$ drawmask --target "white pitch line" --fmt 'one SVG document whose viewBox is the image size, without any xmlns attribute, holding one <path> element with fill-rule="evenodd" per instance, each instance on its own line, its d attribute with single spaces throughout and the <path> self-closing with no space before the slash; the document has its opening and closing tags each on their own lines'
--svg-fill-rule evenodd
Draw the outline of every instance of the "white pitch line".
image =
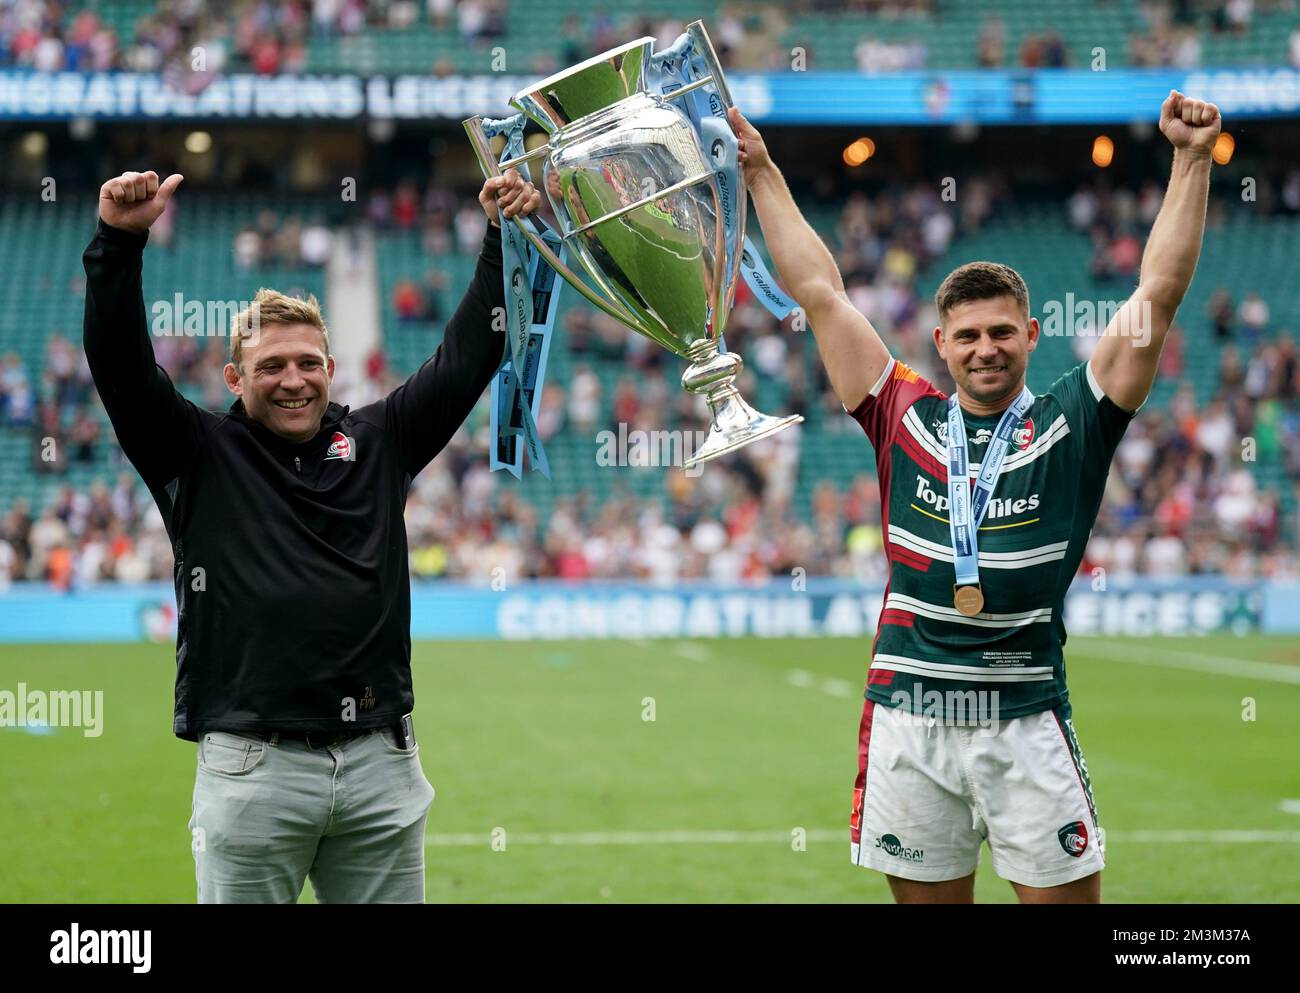
<svg viewBox="0 0 1300 993">
<path fill-rule="evenodd" d="M 689 831 L 549 833 L 505 833 L 505 845 L 602 846 L 680 844 L 724 845 L 788 843 L 795 837 L 791 831 Z M 426 836 L 426 847 L 489 847 L 493 840 L 492 836 L 479 834 L 447 834 Z M 833 830 L 809 830 L 802 835 L 805 841 L 848 840 L 847 829 Z"/>
<path fill-rule="evenodd" d="M 686 642 L 675 644 L 674 653 L 680 657 L 693 661 L 700 662 L 711 661 L 714 657 L 713 651 L 699 644 Z"/>
<path fill-rule="evenodd" d="M 1300 814 L 1300 799 L 1284 799 L 1280 802 L 1279 807 L 1282 812 L 1293 814 Z"/>
<path fill-rule="evenodd" d="M 844 698 L 854 697 L 861 692 L 851 683 L 845 680 L 837 679 L 824 679 L 819 687 L 822 692 L 832 696 Z"/>
<path fill-rule="evenodd" d="M 1198 831 L 1150 831 L 1106 832 L 1106 842 L 1117 840 L 1123 842 L 1139 844 L 1162 844 L 1167 843 L 1188 844 L 1252 844 L 1267 843 L 1300 844 L 1300 831 L 1240 830 Z"/>
<path fill-rule="evenodd" d="M 1100 639 L 1080 639 L 1076 642 L 1079 651 L 1135 664 L 1179 669 L 1219 675 L 1295 684 L 1300 684 L 1300 666 L 1241 659 L 1187 651 L 1168 651 L 1144 644 L 1136 646 L 1131 642 L 1120 645 Z"/>
<path fill-rule="evenodd" d="M 796 669 L 787 672 L 787 681 L 790 685 L 803 689 L 817 689 L 828 695 L 840 698 L 848 698 L 861 695 L 861 689 L 848 681 L 840 679 L 820 677 L 805 670 Z"/>
<path fill-rule="evenodd" d="M 788 844 L 795 836 L 791 831 L 701 831 L 695 830 L 620 832 L 546 833 L 506 832 L 503 839 L 506 845 L 588 847 L 681 844 L 710 845 L 765 844 Z M 1107 831 L 1105 841 L 1135 844 L 1257 844 L 1265 843 L 1300 844 L 1300 831 L 1238 830 L 1203 831 L 1141 830 L 1137 831 Z M 426 837 L 426 847 L 490 847 L 495 839 L 489 834 L 434 834 Z M 803 840 L 809 842 L 848 842 L 848 827 L 840 829 L 812 829 L 804 831 Z"/>
</svg>

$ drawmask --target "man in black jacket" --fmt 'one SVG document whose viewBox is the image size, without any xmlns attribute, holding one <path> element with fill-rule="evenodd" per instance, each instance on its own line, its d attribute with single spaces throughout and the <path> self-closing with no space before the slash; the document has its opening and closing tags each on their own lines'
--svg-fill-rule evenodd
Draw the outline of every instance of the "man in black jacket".
<svg viewBox="0 0 1300 993">
<path fill-rule="evenodd" d="M 490 221 L 473 279 L 436 352 L 408 380 L 383 399 L 354 411 L 328 399 L 335 365 L 318 305 L 265 290 L 234 322 L 225 382 L 237 399 L 224 414 L 201 409 L 183 397 L 153 358 L 141 286 L 142 255 L 147 236 L 183 177 L 127 172 L 101 187 L 97 231 L 83 258 L 87 274 L 84 344 L 93 378 L 123 449 L 154 496 L 173 544 L 179 619 L 174 734 L 199 743 L 192 830 L 199 902 L 295 902 L 308 875 L 321 902 L 420 902 L 424 895 L 423 827 L 434 792 L 420 768 L 411 722 L 410 603 L 404 504 L 412 480 L 440 451 L 469 413 L 501 361 L 506 336 L 493 329 L 494 309 L 504 307 L 498 217 L 530 214 L 539 206 L 539 194 L 513 170 L 484 184 L 479 199 Z"/>
</svg>

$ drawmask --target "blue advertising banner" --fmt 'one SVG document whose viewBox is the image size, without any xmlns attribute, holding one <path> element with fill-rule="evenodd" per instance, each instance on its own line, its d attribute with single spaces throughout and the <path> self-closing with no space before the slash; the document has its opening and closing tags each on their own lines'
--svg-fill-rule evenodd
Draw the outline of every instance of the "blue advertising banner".
<svg viewBox="0 0 1300 993">
<path fill-rule="evenodd" d="M 784 124 L 951 124 L 969 122 L 988 124 L 1069 124 L 1155 122 L 1160 105 L 1171 89 L 1214 102 L 1231 118 L 1300 116 L 1300 71 L 1290 68 L 1187 71 L 1172 69 L 1113 69 L 1101 72 L 1084 69 L 917 71 L 870 75 L 855 73 L 788 73 L 751 77 L 732 88 L 737 102 L 749 114 L 748 96 L 757 122 Z"/>
<path fill-rule="evenodd" d="M 1195 70 L 1157 69 L 918 70 L 893 73 L 822 72 L 734 73 L 727 78 L 736 102 L 756 124 L 821 125 L 943 125 L 965 122 L 989 124 L 1078 124 L 1151 120 L 1170 88 L 1216 102 L 1233 119 L 1300 116 L 1300 70 L 1284 66 Z M 111 72 L 87 73 L 0 69 L 0 120 L 160 120 L 245 121 L 458 120 L 477 114 L 498 115 L 507 111 L 509 98 L 535 79 L 522 75 L 492 74 L 462 76 L 257 75 L 244 73 L 188 77 L 180 87 L 153 73 Z"/>
<path fill-rule="evenodd" d="M 842 580 L 807 579 L 752 586 L 721 587 L 707 583 L 682 583 L 668 588 L 636 583 L 522 582 L 500 591 L 457 583 L 415 584 L 412 589 L 412 635 L 414 639 L 477 638 L 517 640 L 552 639 L 873 636 L 885 590 Z M 1300 632 L 1300 583 L 1233 582 L 1209 576 L 1176 581 L 1115 583 L 1100 591 L 1079 580 L 1067 596 L 1065 621 L 1070 635 L 1159 636 Z M 0 642 L 175 642 L 176 615 L 173 591 L 168 584 L 105 586 L 69 595 L 41 585 L 19 586 L 0 596 Z"/>
</svg>

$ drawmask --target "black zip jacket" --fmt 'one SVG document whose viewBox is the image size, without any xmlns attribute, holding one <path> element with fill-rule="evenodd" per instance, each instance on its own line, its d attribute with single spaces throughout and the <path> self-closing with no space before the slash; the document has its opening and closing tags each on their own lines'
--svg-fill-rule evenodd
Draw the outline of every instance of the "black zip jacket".
<svg viewBox="0 0 1300 993">
<path fill-rule="evenodd" d="M 500 363 L 506 337 L 491 328 L 492 308 L 504 306 L 499 229 L 489 224 L 475 274 L 434 355 L 388 397 L 354 411 L 331 401 L 315 438 L 293 444 L 247 416 L 239 399 L 224 413 L 205 411 L 183 397 L 154 359 L 142 293 L 142 252 L 147 238 L 100 223 L 83 257 L 87 278 L 83 341 L 93 379 L 122 447 L 161 510 L 174 551 L 178 623 L 174 734 L 193 741 L 206 731 L 338 731 L 391 725 L 414 707 L 410 666 L 410 593 L 404 505 L 412 480 L 441 450 L 471 410 Z"/>
</svg>

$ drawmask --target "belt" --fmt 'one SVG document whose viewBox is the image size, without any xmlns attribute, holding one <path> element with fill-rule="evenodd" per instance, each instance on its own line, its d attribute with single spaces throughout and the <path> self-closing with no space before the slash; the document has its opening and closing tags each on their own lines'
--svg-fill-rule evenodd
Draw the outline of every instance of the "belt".
<svg viewBox="0 0 1300 993">
<path fill-rule="evenodd" d="M 268 738 L 273 736 L 281 740 L 295 741 L 302 742 L 313 748 L 330 746 L 387 729 L 383 728 L 367 728 L 343 731 L 301 731 L 297 730 L 276 732 L 264 736 Z"/>
<path fill-rule="evenodd" d="M 397 747 L 405 750 L 415 747 L 415 738 L 410 715 L 406 715 L 397 722 L 388 726 L 322 731 L 312 731 L 294 730 L 262 733 L 265 740 L 277 739 L 301 742 L 314 749 L 330 747 L 361 737 L 375 733 L 384 733 L 390 735 L 396 743 Z"/>
</svg>

